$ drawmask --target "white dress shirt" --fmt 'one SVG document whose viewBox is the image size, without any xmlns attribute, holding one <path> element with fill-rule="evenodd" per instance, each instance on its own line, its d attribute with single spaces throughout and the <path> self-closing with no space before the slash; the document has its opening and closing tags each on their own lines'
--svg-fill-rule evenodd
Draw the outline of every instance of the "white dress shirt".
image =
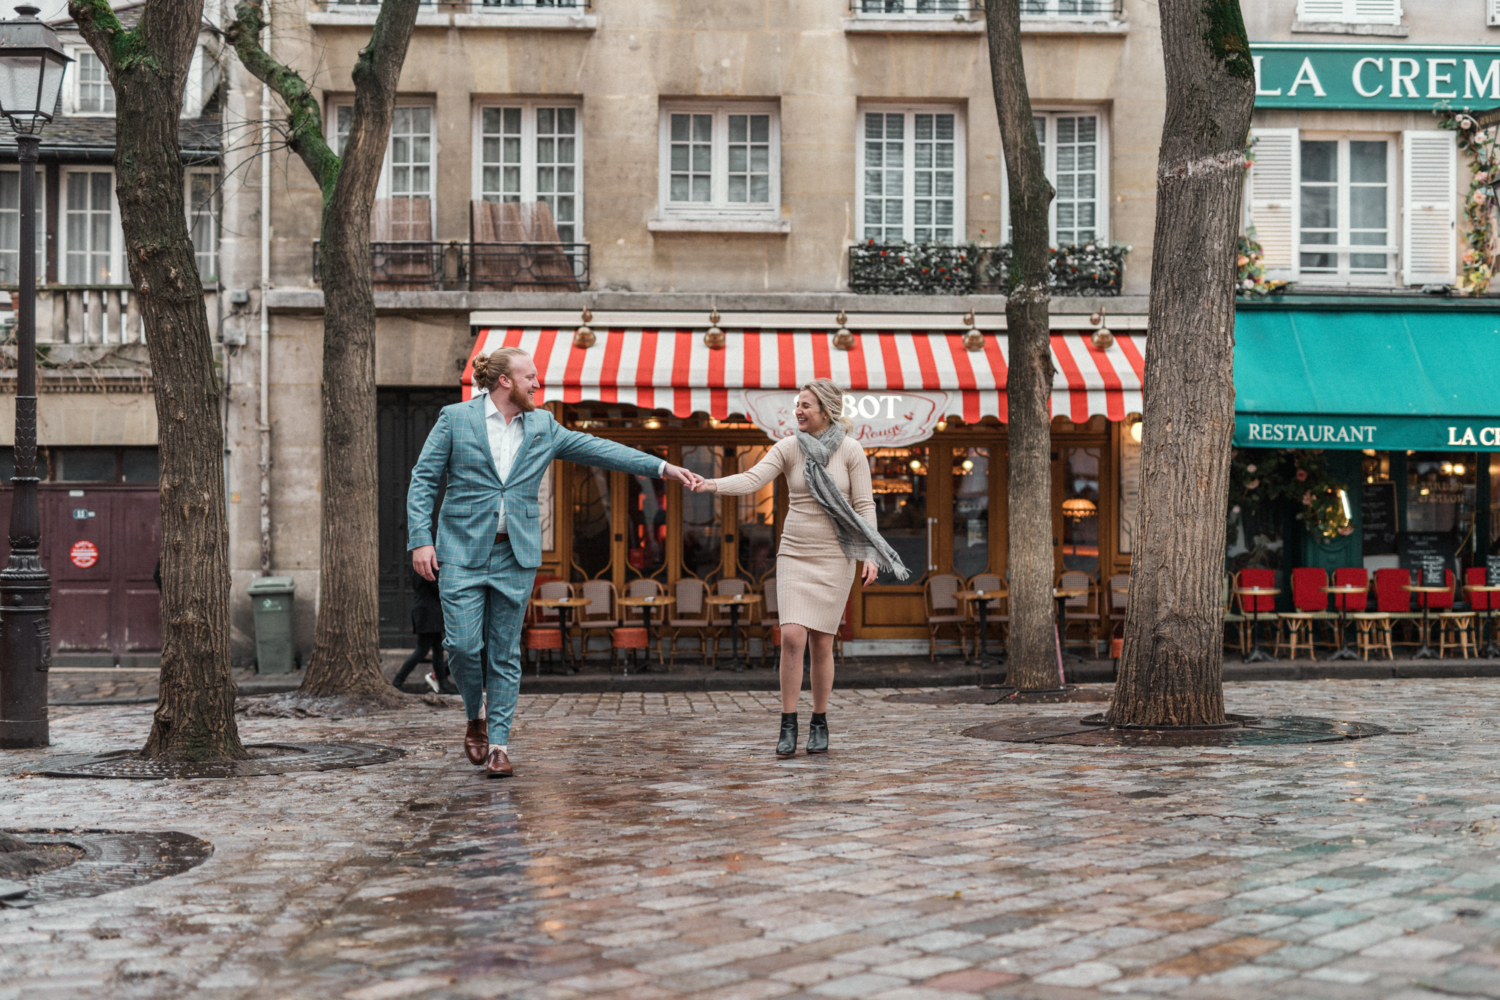
<svg viewBox="0 0 1500 1000">
<path fill-rule="evenodd" d="M 508 421 L 493 402 L 493 394 L 485 394 L 486 425 L 489 445 L 495 468 L 502 485 L 507 482 L 515 459 L 524 441 L 523 422 L 519 413 Z M 497 533 L 506 533 L 507 528 L 505 509 L 503 502 L 498 512 Z M 663 478 L 668 464 L 665 460 L 661 460 L 657 478 Z"/>
</svg>

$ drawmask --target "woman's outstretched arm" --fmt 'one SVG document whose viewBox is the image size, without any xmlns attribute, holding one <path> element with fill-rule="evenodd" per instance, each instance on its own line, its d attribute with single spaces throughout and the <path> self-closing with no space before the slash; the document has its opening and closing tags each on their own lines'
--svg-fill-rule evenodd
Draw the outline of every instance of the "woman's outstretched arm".
<svg viewBox="0 0 1500 1000">
<path fill-rule="evenodd" d="M 784 474 L 789 448 L 795 448 L 795 440 L 788 438 L 777 443 L 760 462 L 746 472 L 722 478 L 705 480 L 706 491 L 735 496 L 753 494 L 775 479 L 779 475 Z"/>
</svg>

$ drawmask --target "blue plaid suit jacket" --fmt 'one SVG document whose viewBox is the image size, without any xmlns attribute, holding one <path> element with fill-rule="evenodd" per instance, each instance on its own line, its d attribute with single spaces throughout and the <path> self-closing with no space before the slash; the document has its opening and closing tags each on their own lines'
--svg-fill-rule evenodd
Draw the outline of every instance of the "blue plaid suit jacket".
<svg viewBox="0 0 1500 1000">
<path fill-rule="evenodd" d="M 538 491 L 543 475 L 554 458 L 650 477 L 659 476 L 662 460 L 629 447 L 561 427 L 550 412 L 540 408 L 522 415 L 523 439 L 506 483 L 501 483 L 489 446 L 484 395 L 469 400 L 443 408 L 412 472 L 408 493 L 409 550 L 434 543 L 431 532 L 432 516 L 441 479 L 447 475 L 447 488 L 438 519 L 436 545 L 438 564 L 478 569 L 488 563 L 502 503 L 512 549 L 520 566 L 533 569 L 542 563 Z"/>
</svg>

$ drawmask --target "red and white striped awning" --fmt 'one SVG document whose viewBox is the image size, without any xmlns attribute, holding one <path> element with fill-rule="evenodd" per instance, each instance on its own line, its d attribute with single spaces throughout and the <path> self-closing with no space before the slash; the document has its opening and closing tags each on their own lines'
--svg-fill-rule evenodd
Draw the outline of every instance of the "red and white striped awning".
<svg viewBox="0 0 1500 1000">
<path fill-rule="evenodd" d="M 478 330 L 473 355 L 510 345 L 532 354 L 544 385 L 536 401 L 603 401 L 666 410 L 681 418 L 697 412 L 719 419 L 747 412 L 746 390 L 795 388 L 817 378 L 829 378 L 849 390 L 939 391 L 947 393 L 947 415 L 972 423 L 989 416 L 1008 421 L 1006 383 L 1010 350 L 1006 334 L 986 334 L 984 351 L 969 352 L 962 343 L 963 332 L 857 331 L 852 350 L 836 349 L 829 330 L 726 329 L 726 346 L 714 351 L 703 344 L 704 329 L 595 328 L 596 344 L 584 350 L 574 346 L 572 328 L 491 327 Z M 1117 421 L 1142 410 L 1145 335 L 1116 333 L 1111 348 L 1094 347 L 1089 331 L 1052 331 L 1051 344 L 1056 373 L 1051 403 L 1053 413 L 1081 423 L 1098 414 Z M 465 399 L 471 395 L 472 356 L 462 375 Z"/>
</svg>

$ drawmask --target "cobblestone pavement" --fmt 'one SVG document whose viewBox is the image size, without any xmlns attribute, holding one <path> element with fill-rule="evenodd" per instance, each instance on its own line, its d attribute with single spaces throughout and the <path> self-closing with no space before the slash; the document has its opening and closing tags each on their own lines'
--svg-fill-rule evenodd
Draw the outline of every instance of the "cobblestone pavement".
<svg viewBox="0 0 1500 1000">
<path fill-rule="evenodd" d="M 0 1000 L 64 997 L 323 998 L 476 998 L 655 1000 L 1056 998 L 1500 998 L 1500 784 L 1492 680 L 1239 683 L 1227 688 L 1231 711 L 1332 716 L 1421 727 L 1419 733 L 1350 743 L 1204 750 L 1017 745 L 964 739 L 959 730 L 1007 713 L 1078 714 L 1083 706 L 939 706 L 886 703 L 884 691 L 837 691 L 830 711 L 834 753 L 779 762 L 770 754 L 779 707 L 764 693 L 525 696 L 513 741 L 518 777 L 485 782 L 460 754 L 461 712 L 427 704 L 367 719 L 244 719 L 246 740 L 370 739 L 406 748 L 405 760 L 356 770 L 230 780 L 105 782 L 0 777 L 0 826 L 179 830 L 212 841 L 215 855 L 184 875 L 103 896 L 0 913 Z M 149 705 L 55 709 L 55 753 L 139 745 L 149 727 Z"/>
</svg>

